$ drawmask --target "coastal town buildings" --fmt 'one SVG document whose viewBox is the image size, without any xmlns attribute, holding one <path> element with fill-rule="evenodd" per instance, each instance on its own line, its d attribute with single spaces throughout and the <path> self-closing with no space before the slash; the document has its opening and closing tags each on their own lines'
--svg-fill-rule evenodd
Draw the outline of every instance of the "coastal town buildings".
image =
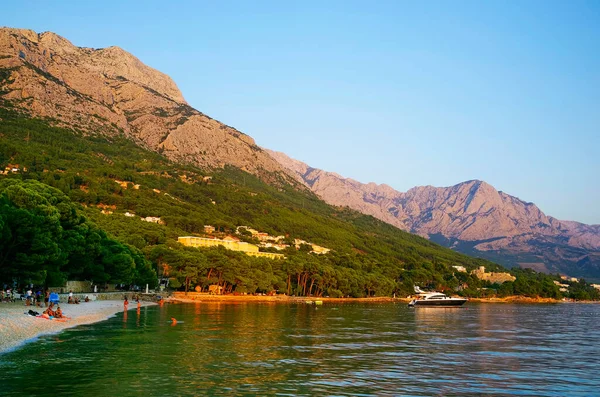
<svg viewBox="0 0 600 397">
<path fill-rule="evenodd" d="M 567 284 L 563 284 L 558 281 L 555 280 L 554 283 L 555 285 L 559 286 L 559 291 L 562 292 L 568 292 L 569 285 Z"/>
<path fill-rule="evenodd" d="M 283 254 L 264 252 L 259 252 L 259 247 L 253 244 L 236 240 L 232 238 L 222 239 L 214 239 L 191 236 L 183 236 L 178 238 L 178 240 L 182 245 L 193 247 L 210 247 L 221 246 L 234 251 L 239 251 L 251 256 L 262 257 L 273 259 L 283 259 L 285 258 Z"/>
<path fill-rule="evenodd" d="M 561 279 L 566 281 L 575 282 L 579 282 L 579 279 L 575 277 L 571 277 L 566 275 L 561 275 Z"/>
<path fill-rule="evenodd" d="M 247 226 L 238 226 L 235 232 L 239 235 L 245 233 L 250 233 L 251 237 L 255 238 L 260 242 L 259 247 L 270 248 L 274 248 L 278 250 L 282 250 L 289 247 L 289 245 L 283 243 L 286 237 L 282 235 L 276 236 L 271 236 L 267 233 L 262 232 Z M 294 245 L 297 250 L 303 245 L 307 245 L 312 247 L 310 252 L 316 254 L 325 254 L 331 251 L 331 249 L 317 245 L 301 239 L 294 239 Z"/>
<path fill-rule="evenodd" d="M 311 252 L 310 250 L 311 253 L 320 254 L 324 254 L 329 253 L 330 249 L 323 247 L 317 245 L 300 239 L 295 239 L 294 242 L 296 249 L 301 249 L 299 248 L 303 245 L 307 245 L 312 247 Z"/>
<path fill-rule="evenodd" d="M 486 272 L 484 266 L 480 266 L 479 268 L 472 271 L 472 274 L 476 276 L 478 279 L 500 284 L 509 281 L 515 281 L 516 277 L 508 273 Z"/>
</svg>

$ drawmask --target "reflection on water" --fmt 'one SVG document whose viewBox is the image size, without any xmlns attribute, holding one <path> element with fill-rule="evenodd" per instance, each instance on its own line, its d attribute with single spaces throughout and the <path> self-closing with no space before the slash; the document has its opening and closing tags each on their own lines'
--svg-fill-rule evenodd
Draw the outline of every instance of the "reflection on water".
<svg viewBox="0 0 600 397">
<path fill-rule="evenodd" d="M 600 312 L 599 305 L 531 305 L 469 304 L 460 308 L 409 308 L 399 304 L 352 304 L 313 306 L 306 305 L 205 303 L 201 304 L 167 304 L 161 307 L 145 307 L 102 323 L 84 326 L 43 338 L 20 349 L 0 356 L 0 396 L 71 395 L 103 396 L 126 395 L 162 396 L 203 395 L 349 395 L 398 396 L 529 395 L 533 396 L 598 395 L 600 364 L 598 319 Z"/>
</svg>

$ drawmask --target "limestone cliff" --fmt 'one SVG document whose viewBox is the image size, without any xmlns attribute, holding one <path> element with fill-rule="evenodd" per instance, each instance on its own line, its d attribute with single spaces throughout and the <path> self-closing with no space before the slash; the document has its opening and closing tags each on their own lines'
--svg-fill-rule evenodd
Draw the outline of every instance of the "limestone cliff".
<svg viewBox="0 0 600 397">
<path fill-rule="evenodd" d="M 418 234 L 467 253 L 486 257 L 509 266 L 513 265 L 532 266 L 539 270 L 551 272 L 561 271 L 575 276 L 584 275 L 600 278 L 600 225 L 587 225 L 577 222 L 563 221 L 547 216 L 534 204 L 497 190 L 485 182 L 477 180 L 468 181 L 449 187 L 420 186 L 400 193 L 387 185 L 365 184 L 326 171 L 315 169 L 282 153 L 269 151 L 272 157 L 295 174 L 296 178 L 307 186 L 316 194 L 330 204 L 349 207 L 373 216 L 406 231 Z"/>
<path fill-rule="evenodd" d="M 257 146 L 252 138 L 201 113 L 188 105 L 176 85 L 170 77 L 145 65 L 137 58 L 118 47 L 98 49 L 76 47 L 66 39 L 51 32 L 38 34 L 30 30 L 0 28 L 0 98 L 5 100 L 37 117 L 51 118 L 58 124 L 88 133 L 113 134 L 123 133 L 137 143 L 177 161 L 184 161 L 203 167 L 215 168 L 231 165 L 267 179 L 272 178 L 274 173 L 286 176 L 279 164 Z"/>
</svg>

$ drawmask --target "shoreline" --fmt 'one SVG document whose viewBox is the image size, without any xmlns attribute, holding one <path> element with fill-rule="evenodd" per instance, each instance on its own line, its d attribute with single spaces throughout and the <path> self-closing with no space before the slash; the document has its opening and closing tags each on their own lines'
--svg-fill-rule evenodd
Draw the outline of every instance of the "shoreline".
<svg viewBox="0 0 600 397">
<path fill-rule="evenodd" d="M 0 303 L 0 355 L 16 349 L 25 344 L 35 340 L 41 336 L 58 333 L 66 329 L 82 325 L 104 321 L 123 311 L 123 300 L 106 300 L 102 301 L 83 302 L 79 304 L 65 304 L 61 306 L 65 316 L 70 317 L 67 321 L 50 320 L 24 314 L 31 310 L 41 313 L 46 307 L 26 306 L 20 301 L 12 303 Z M 136 302 L 130 302 L 128 311 L 137 309 Z M 141 306 L 147 306 L 156 304 L 142 301 Z"/>
<path fill-rule="evenodd" d="M 414 299 L 411 297 L 403 298 L 399 297 L 395 298 L 389 297 L 351 298 L 311 297 L 298 297 L 283 295 L 268 296 L 264 295 L 212 295 L 205 293 L 188 292 L 187 296 L 184 292 L 175 292 L 167 300 L 172 302 L 189 303 L 212 302 L 229 302 L 240 303 L 249 302 L 272 303 L 305 303 L 319 301 L 326 303 L 343 303 L 366 302 L 386 302 L 407 303 Z M 485 303 L 507 303 L 530 304 L 546 304 L 569 303 L 600 303 L 599 301 L 567 301 L 549 298 L 535 298 L 520 296 L 510 296 L 502 298 L 468 298 L 468 302 Z"/>
<path fill-rule="evenodd" d="M 70 319 L 64 322 L 35 317 L 24 314 L 30 309 L 41 313 L 46 308 L 33 306 L 26 306 L 20 301 L 13 303 L 0 303 L 0 355 L 18 348 L 44 335 L 55 334 L 72 327 L 104 321 L 123 311 L 123 300 L 103 300 L 77 304 L 62 304 L 63 311 Z M 257 295 L 210 295 L 206 293 L 189 293 L 177 292 L 164 301 L 170 303 L 232 303 L 236 304 L 251 303 L 300 304 L 315 304 L 318 300 L 320 304 L 383 303 L 396 303 L 407 304 L 412 298 L 373 297 L 369 298 L 344 298 L 292 297 L 283 295 L 269 296 Z M 598 304 L 598 301 L 567 301 L 545 298 L 533 298 L 518 296 L 513 296 L 502 298 L 470 298 L 469 302 L 488 304 L 542 304 L 575 303 Z M 145 306 L 157 305 L 156 303 L 142 300 L 140 305 Z M 130 302 L 128 312 L 137 308 L 135 302 Z"/>
<path fill-rule="evenodd" d="M 206 293 L 189 292 L 187 295 L 183 292 L 174 292 L 166 301 L 185 303 L 218 302 L 222 302 L 243 303 L 247 302 L 266 303 L 304 303 L 320 301 L 324 303 L 330 302 L 341 303 L 366 302 L 409 302 L 411 299 L 403 298 L 379 297 L 361 298 L 341 298 L 319 297 L 298 297 L 283 295 L 275 295 L 271 296 L 263 295 L 213 295 Z"/>
</svg>

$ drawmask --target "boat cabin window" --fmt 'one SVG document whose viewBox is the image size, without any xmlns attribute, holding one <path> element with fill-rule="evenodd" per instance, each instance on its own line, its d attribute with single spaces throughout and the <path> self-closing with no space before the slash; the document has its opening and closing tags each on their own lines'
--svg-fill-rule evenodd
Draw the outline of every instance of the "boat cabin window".
<svg viewBox="0 0 600 397">
<path fill-rule="evenodd" d="M 447 297 L 444 295 L 434 295 L 429 298 L 430 299 L 444 299 Z"/>
</svg>

